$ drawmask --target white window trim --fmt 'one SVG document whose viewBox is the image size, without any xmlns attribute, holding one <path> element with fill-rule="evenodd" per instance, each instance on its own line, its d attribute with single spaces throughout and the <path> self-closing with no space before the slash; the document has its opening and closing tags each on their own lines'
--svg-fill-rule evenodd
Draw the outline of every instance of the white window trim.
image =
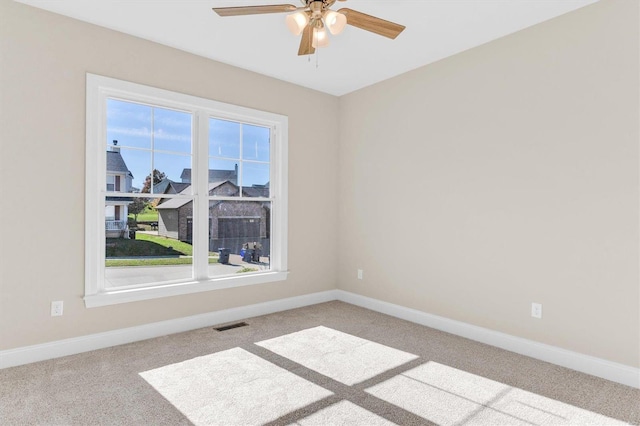
<svg viewBox="0 0 640 426">
<path fill-rule="evenodd" d="M 88 73 L 86 83 L 86 145 L 85 228 L 85 307 L 93 307 L 258 284 L 285 280 L 287 276 L 288 208 L 287 196 L 288 192 L 288 120 L 286 116 L 251 109 Z M 194 257 L 194 280 L 121 288 L 105 288 L 104 263 L 105 231 L 104 190 L 106 186 L 106 174 L 101 165 L 106 163 L 106 100 L 109 96 L 190 111 L 195 115 L 194 135 L 208 135 L 208 120 L 210 116 L 267 126 L 272 129 L 271 174 L 270 186 L 272 193 L 271 239 L 273 258 L 270 271 L 213 278 L 207 276 L 207 265 L 198 257 Z M 208 157 L 206 151 L 208 144 L 194 142 L 192 168 L 198 172 L 198 179 L 193 183 L 194 214 L 197 210 L 202 217 L 208 217 L 208 203 L 199 202 L 197 181 L 208 181 Z M 194 240 L 194 252 L 208 252 L 208 237 Z M 194 222 L 194 234 L 199 233 L 198 222 Z"/>
</svg>

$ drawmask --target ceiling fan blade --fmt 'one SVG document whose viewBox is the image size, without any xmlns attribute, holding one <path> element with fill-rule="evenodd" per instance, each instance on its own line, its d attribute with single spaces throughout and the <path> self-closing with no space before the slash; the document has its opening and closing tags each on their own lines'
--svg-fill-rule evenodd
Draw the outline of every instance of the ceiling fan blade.
<svg viewBox="0 0 640 426">
<path fill-rule="evenodd" d="M 249 6 L 237 7 L 230 7 L 212 8 L 220 17 L 247 15 L 259 14 L 278 13 L 291 12 L 298 9 L 296 6 L 288 4 L 282 4 L 278 5 Z"/>
<path fill-rule="evenodd" d="M 346 16 L 347 20 L 347 24 L 393 39 L 395 39 L 406 27 L 402 25 L 391 22 L 347 8 L 338 9 L 338 12 Z"/>
<path fill-rule="evenodd" d="M 299 56 L 305 55 L 309 55 L 315 53 L 315 49 L 312 45 L 313 33 L 313 28 L 311 25 L 307 25 L 302 33 L 301 41 L 298 53 Z"/>
</svg>

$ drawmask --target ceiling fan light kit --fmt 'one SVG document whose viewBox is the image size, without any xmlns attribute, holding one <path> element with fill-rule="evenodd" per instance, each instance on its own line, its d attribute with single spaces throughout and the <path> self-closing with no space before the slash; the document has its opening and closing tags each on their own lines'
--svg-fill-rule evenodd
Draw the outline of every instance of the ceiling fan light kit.
<svg viewBox="0 0 640 426">
<path fill-rule="evenodd" d="M 349 25 L 384 36 L 394 40 L 405 28 L 404 26 L 369 15 L 347 8 L 343 8 L 336 11 L 330 9 L 337 0 L 300 0 L 304 6 L 298 7 L 289 4 L 212 8 L 221 17 L 271 13 L 280 13 L 295 12 L 286 16 L 285 21 L 289 30 L 296 36 L 302 34 L 298 55 L 306 55 L 313 54 L 316 48 L 329 46 L 329 40 L 327 30 L 333 35 L 338 35 L 344 30 L 345 26 Z"/>
<path fill-rule="evenodd" d="M 309 23 L 309 18 L 307 14 L 299 11 L 293 14 L 286 16 L 286 22 L 287 26 L 291 33 L 297 36 L 301 34 L 303 30 Z"/>
<path fill-rule="evenodd" d="M 347 19 L 345 15 L 336 12 L 332 10 L 325 11 L 323 16 L 325 24 L 329 30 L 332 35 L 337 35 L 341 33 L 344 29 L 347 23 Z"/>
<path fill-rule="evenodd" d="M 329 45 L 330 41 L 325 28 L 324 27 L 318 28 L 317 27 L 313 29 L 313 34 L 312 47 L 317 48 L 325 47 Z"/>
</svg>

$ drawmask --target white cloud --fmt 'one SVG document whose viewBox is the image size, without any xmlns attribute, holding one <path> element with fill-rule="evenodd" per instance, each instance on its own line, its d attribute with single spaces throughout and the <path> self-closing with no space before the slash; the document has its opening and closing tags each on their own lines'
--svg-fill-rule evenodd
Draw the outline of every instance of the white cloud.
<svg viewBox="0 0 640 426">
<path fill-rule="evenodd" d="M 113 134 L 125 136 L 133 136 L 138 137 L 151 138 L 152 134 L 151 130 L 147 128 L 114 127 L 109 127 L 107 132 L 112 132 Z M 153 137 L 157 139 L 191 143 L 191 136 L 183 134 L 168 132 L 163 129 L 158 129 L 153 132 Z"/>
</svg>

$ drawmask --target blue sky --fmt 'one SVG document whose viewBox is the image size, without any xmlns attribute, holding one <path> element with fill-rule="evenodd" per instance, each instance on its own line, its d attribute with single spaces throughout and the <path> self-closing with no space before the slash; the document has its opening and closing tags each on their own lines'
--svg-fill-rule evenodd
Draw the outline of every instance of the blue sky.
<svg viewBox="0 0 640 426">
<path fill-rule="evenodd" d="M 111 146 L 114 140 L 118 141 L 122 156 L 134 176 L 133 187 L 142 188 L 145 178 L 152 172 L 152 167 L 165 173 L 169 179 L 179 182 L 183 168 L 192 168 L 191 147 L 192 122 L 191 115 L 187 113 L 117 100 L 109 99 L 107 103 L 107 147 Z M 233 170 L 236 164 L 240 165 L 240 154 L 242 149 L 243 173 L 241 177 L 243 185 L 264 184 L 269 181 L 269 128 L 262 127 L 211 118 L 209 136 L 209 169 Z"/>
</svg>

